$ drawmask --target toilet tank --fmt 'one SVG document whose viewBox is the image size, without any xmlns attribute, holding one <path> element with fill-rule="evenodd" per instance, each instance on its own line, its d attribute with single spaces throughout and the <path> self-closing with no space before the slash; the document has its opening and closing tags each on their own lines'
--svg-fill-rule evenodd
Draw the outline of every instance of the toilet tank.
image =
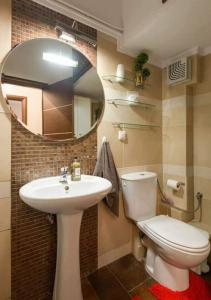
<svg viewBox="0 0 211 300">
<path fill-rule="evenodd" d="M 156 215 L 157 185 L 157 174 L 150 172 L 138 172 L 132 173 L 122 175 L 121 178 L 123 194 L 125 210 L 126 216 L 136 222 L 145 220 L 150 218 Z"/>
</svg>

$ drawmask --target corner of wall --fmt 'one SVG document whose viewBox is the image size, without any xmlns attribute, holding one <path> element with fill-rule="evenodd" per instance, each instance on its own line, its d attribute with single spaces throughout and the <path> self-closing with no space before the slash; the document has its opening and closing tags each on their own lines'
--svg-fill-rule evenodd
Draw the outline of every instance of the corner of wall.
<svg viewBox="0 0 211 300">
<path fill-rule="evenodd" d="M 11 251 L 11 241 L 10 243 L 11 235 L 11 174 L 11 125 L 10 114 L 1 93 L 0 98 L 0 125 L 2 130 L 0 130 L 0 201 L 0 272 L 2 274 L 4 274 L 0 283 L 0 299 L 5 300 L 10 298 L 11 294 L 11 259 L 10 255 Z M 0 3 L 0 61 L 1 63 L 7 53 L 11 48 L 11 0 L 2 0 Z"/>
</svg>

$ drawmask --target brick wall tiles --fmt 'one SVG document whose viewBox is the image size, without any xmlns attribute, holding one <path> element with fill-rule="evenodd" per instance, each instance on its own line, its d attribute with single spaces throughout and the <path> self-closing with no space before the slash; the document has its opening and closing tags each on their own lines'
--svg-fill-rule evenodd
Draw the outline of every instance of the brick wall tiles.
<svg viewBox="0 0 211 300">
<path fill-rule="evenodd" d="M 38 212 L 24 204 L 20 199 L 18 193 L 20 187 L 29 181 L 44 176 L 49 176 L 58 175 L 61 166 L 67 165 L 73 160 L 74 156 L 78 156 L 81 160 L 82 166 L 82 171 L 87 174 L 92 174 L 96 160 L 97 142 L 96 131 L 92 132 L 89 136 L 79 141 L 72 143 L 57 143 L 47 142 L 29 132 L 14 119 L 12 119 L 12 300 L 48 300 L 52 299 L 52 294 L 54 279 L 56 256 L 56 222 L 52 225 L 47 221 L 45 213 Z M 49 9 L 41 6 L 29 0 L 13 0 L 12 19 L 12 46 L 29 39 L 41 37 L 56 37 L 54 26 L 60 21 L 68 27 L 72 24 L 72 20 Z M 85 276 L 93 271 L 97 268 L 97 206 L 87 210 L 83 217 L 80 236 L 80 245 L 81 275 Z M 77 42 L 77 46 L 90 60 L 96 66 L 96 50 L 82 42 Z M 96 31 L 80 23 L 79 28 L 96 37 Z"/>
</svg>

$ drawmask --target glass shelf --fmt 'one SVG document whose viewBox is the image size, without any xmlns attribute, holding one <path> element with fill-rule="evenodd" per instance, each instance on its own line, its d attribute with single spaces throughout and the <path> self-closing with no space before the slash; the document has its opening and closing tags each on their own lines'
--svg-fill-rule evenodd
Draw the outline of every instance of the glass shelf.
<svg viewBox="0 0 211 300">
<path fill-rule="evenodd" d="M 111 124 L 115 127 L 117 127 L 121 129 L 127 128 L 134 129 L 138 129 L 147 128 L 151 129 L 155 128 L 159 128 L 161 127 L 160 125 L 152 124 L 139 124 L 127 123 L 115 122 Z"/>
<path fill-rule="evenodd" d="M 124 99 L 109 99 L 106 101 L 110 104 L 116 105 L 117 107 L 117 105 L 132 106 L 136 106 L 146 108 L 152 108 L 157 107 L 153 104 L 147 103 L 139 101 L 132 101 Z"/>
<path fill-rule="evenodd" d="M 134 83 L 134 80 L 132 79 L 127 78 L 123 77 L 121 77 L 113 75 L 105 75 L 101 77 L 103 78 L 103 79 L 110 82 L 111 83 L 122 83 L 126 82 L 130 83 Z"/>
<path fill-rule="evenodd" d="M 107 81 L 113 84 L 114 83 L 118 83 L 120 84 L 127 83 L 131 84 L 135 86 L 135 79 L 128 78 L 124 77 L 120 77 L 115 75 L 106 75 L 102 76 L 103 80 Z M 135 88 L 147 89 L 145 88 L 149 88 L 152 86 L 146 82 L 141 85 L 140 85 Z"/>
</svg>

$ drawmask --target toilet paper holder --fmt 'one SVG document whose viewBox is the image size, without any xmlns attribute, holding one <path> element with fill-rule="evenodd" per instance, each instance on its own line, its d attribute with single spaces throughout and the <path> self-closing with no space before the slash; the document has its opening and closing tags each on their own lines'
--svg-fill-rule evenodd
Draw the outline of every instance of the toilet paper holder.
<svg viewBox="0 0 211 300">
<path fill-rule="evenodd" d="M 177 191 L 181 189 L 182 186 L 185 186 L 185 183 L 181 181 L 179 181 L 172 179 L 168 179 L 166 184 L 167 186 L 168 187 L 172 189 Z"/>
</svg>

